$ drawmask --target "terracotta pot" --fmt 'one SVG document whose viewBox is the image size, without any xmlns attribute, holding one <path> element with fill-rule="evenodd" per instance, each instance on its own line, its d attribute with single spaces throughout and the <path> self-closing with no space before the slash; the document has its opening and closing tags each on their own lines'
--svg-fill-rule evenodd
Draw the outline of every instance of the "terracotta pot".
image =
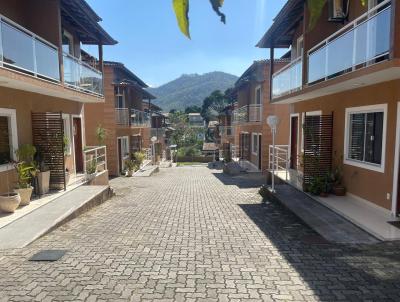
<svg viewBox="0 0 400 302">
<path fill-rule="evenodd" d="M 19 207 L 21 200 L 20 194 L 14 192 L 12 193 L 4 194 L 0 195 L 0 211 L 8 213 L 13 213 Z"/>
<path fill-rule="evenodd" d="M 333 189 L 334 194 L 337 196 L 345 196 L 346 194 L 346 188 L 343 186 L 335 186 Z"/>
<path fill-rule="evenodd" d="M 33 187 L 28 187 L 30 188 L 25 188 L 15 189 L 14 192 L 19 194 L 20 196 L 20 205 L 25 206 L 30 204 L 31 197 L 32 195 Z"/>
</svg>

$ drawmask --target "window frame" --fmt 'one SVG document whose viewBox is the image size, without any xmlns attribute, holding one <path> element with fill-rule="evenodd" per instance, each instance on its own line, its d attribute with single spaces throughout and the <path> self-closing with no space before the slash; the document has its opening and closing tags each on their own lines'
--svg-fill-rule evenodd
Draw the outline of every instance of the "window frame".
<svg viewBox="0 0 400 302">
<path fill-rule="evenodd" d="M 251 151 L 253 155 L 258 155 L 259 145 L 259 135 L 261 134 L 257 133 L 252 133 L 251 136 Z M 257 147 L 256 152 L 254 152 L 255 142 L 256 140 L 257 142 Z"/>
<path fill-rule="evenodd" d="M 69 142 L 69 147 L 66 153 L 67 156 L 71 156 L 72 154 L 72 135 L 71 118 L 69 114 L 67 114 L 63 113 L 62 115 L 64 130 L 64 135 L 68 138 Z"/>
<path fill-rule="evenodd" d="M 344 164 L 353 166 L 373 171 L 383 173 L 385 172 L 386 145 L 387 131 L 387 103 L 383 104 L 373 105 L 368 106 L 354 107 L 346 108 L 345 115 L 345 127 L 344 140 L 345 138 L 344 147 L 344 151 L 343 162 Z M 357 160 L 349 158 L 350 134 L 350 119 L 352 114 L 358 114 L 377 113 L 382 111 L 383 115 L 382 146 L 382 151 L 381 164 L 376 164 Z"/>
<path fill-rule="evenodd" d="M 14 109 L 0 108 L 0 116 L 9 118 L 8 119 L 9 133 L 11 133 L 9 139 L 9 143 L 12 150 L 10 150 L 10 155 L 11 159 L 16 160 L 16 156 L 15 152 L 18 148 L 18 132 L 16 116 L 16 110 Z M 9 163 L 5 164 L 0 165 L 0 172 L 4 172 L 7 171 L 12 170 L 15 168 Z"/>
<path fill-rule="evenodd" d="M 255 88 L 254 101 L 253 105 L 259 105 L 261 107 L 263 99 L 262 85 L 257 85 Z M 257 94 L 259 90 L 260 92 L 260 101 L 258 104 L 257 99 Z"/>
</svg>

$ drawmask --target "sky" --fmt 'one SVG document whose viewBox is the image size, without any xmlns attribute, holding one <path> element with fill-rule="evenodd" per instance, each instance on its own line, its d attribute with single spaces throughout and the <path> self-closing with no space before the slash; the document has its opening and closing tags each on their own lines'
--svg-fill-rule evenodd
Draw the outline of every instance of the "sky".
<svg viewBox="0 0 400 302">
<path fill-rule="evenodd" d="M 191 41 L 182 35 L 178 29 L 172 7 L 172 0 L 86 0 L 103 20 L 101 24 L 110 35 L 119 42 L 116 46 L 104 46 L 104 55 L 106 60 L 119 61 L 123 63 L 151 87 L 157 87 L 178 77 L 183 74 L 203 73 L 215 71 L 221 71 L 240 76 L 254 60 L 270 58 L 268 50 L 255 48 L 255 44 L 259 41 L 286 0 L 226 0 L 222 10 L 227 15 L 227 25 L 221 23 L 219 17 L 214 13 L 208 0 L 190 0 L 190 19 Z M 90 46 L 86 49 L 91 53 L 97 54 L 97 46 Z"/>
</svg>

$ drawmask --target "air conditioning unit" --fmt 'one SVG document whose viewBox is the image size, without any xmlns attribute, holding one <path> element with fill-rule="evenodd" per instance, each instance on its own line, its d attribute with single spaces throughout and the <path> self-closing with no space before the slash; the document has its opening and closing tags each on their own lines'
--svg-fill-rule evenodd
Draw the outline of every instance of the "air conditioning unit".
<svg viewBox="0 0 400 302">
<path fill-rule="evenodd" d="M 349 8 L 350 0 L 328 0 L 329 8 L 329 21 L 334 22 L 343 22 L 347 17 Z"/>
</svg>

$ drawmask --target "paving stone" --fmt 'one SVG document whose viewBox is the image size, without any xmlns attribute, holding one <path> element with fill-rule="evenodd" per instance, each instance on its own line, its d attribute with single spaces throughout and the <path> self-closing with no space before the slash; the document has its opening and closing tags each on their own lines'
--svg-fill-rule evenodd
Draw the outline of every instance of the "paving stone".
<svg viewBox="0 0 400 302">
<path fill-rule="evenodd" d="M 25 248 L 0 251 L 0 301 L 258 301 L 400 301 L 400 243 L 396 242 L 367 245 L 349 245 L 326 242 L 322 245 L 316 241 L 303 239 L 318 236 L 315 232 L 303 223 L 293 214 L 278 204 L 262 204 L 257 192 L 259 183 L 240 177 L 230 177 L 204 166 L 163 169 L 152 177 L 134 178 L 118 178 L 111 181 L 117 195 L 106 203 L 75 219 Z M 28 262 L 29 258 L 39 250 L 69 250 L 59 261 L 49 263 Z"/>
</svg>

